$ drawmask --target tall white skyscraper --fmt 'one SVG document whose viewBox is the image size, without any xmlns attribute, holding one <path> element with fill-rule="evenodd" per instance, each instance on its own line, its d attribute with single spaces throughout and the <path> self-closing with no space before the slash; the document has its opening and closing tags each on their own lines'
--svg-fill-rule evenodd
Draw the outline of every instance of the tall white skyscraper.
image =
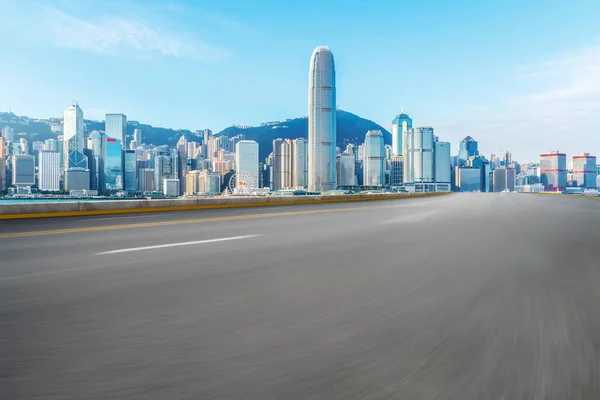
<svg viewBox="0 0 600 400">
<path fill-rule="evenodd" d="M 64 111 L 63 128 L 63 135 L 64 147 L 63 145 L 65 169 L 72 168 L 87 168 L 87 158 L 83 152 L 84 145 L 83 140 L 83 132 L 84 128 L 83 123 L 83 112 L 76 101 L 71 106 Z"/>
<path fill-rule="evenodd" d="M 124 114 L 118 113 L 110 113 L 106 114 L 105 125 L 105 131 L 106 137 L 115 139 L 119 140 L 122 145 L 122 148 L 125 149 L 125 145 L 127 122 L 127 118 Z"/>
<path fill-rule="evenodd" d="M 308 125 L 308 191 L 323 191 L 336 189 L 336 96 L 334 59 L 330 49 L 325 46 L 319 46 L 313 52 L 310 63 L 309 82 Z"/>
<path fill-rule="evenodd" d="M 395 117 L 392 123 L 392 155 L 399 156 L 404 155 L 404 147 L 403 140 L 405 133 L 408 129 L 412 129 L 412 119 L 408 115 L 403 113 L 403 108 L 401 108 L 401 113 Z"/>
<path fill-rule="evenodd" d="M 259 151 L 257 142 L 250 140 L 241 140 L 236 145 L 236 157 L 235 170 L 237 174 L 247 173 L 253 176 L 254 182 L 254 186 L 258 188 L 259 180 Z"/>
<path fill-rule="evenodd" d="M 382 132 L 378 130 L 370 130 L 366 133 L 365 142 L 363 175 L 363 184 L 366 186 L 381 186 L 385 184 L 385 164 L 384 141 Z"/>
<path fill-rule="evenodd" d="M 60 153 L 56 150 L 41 150 L 39 153 L 39 177 L 38 188 L 42 191 L 60 191 L 60 160 L 61 162 Z"/>
</svg>

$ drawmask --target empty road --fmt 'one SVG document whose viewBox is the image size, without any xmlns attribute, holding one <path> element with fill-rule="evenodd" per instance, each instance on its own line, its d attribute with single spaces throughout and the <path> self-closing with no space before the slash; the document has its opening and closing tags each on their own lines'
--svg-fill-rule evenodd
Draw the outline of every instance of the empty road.
<svg viewBox="0 0 600 400">
<path fill-rule="evenodd" d="M 600 201 L 581 197 L 514 194 L 455 194 L 434 198 L 333 204 L 14 221 L 0 221 L 0 399 L 95 399 L 486 399 L 600 399 Z"/>
</svg>

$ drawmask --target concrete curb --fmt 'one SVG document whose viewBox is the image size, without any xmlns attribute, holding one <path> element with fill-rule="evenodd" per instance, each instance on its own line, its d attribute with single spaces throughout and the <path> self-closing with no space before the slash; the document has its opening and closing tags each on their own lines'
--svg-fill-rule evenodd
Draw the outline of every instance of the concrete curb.
<svg viewBox="0 0 600 400">
<path fill-rule="evenodd" d="M 87 201 L 63 203 L 33 203 L 0 205 L 0 220 L 61 217 L 95 215 L 105 215 L 139 213 L 212 209 L 238 208 L 310 204 L 348 202 L 381 200 L 404 199 L 445 195 L 451 193 L 415 193 L 398 195 L 376 194 L 342 195 L 290 197 L 277 196 L 265 197 L 252 197 L 237 198 L 233 197 L 209 199 L 143 200 L 101 201 Z"/>
</svg>

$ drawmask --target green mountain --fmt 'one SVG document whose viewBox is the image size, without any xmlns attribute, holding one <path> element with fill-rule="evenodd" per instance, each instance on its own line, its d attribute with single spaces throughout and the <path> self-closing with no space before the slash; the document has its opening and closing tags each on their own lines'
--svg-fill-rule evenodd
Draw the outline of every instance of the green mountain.
<svg viewBox="0 0 600 400">
<path fill-rule="evenodd" d="M 217 136 L 224 135 L 231 137 L 244 133 L 246 140 L 256 140 L 259 144 L 260 161 L 267 157 L 272 150 L 272 141 L 278 138 L 288 139 L 307 138 L 308 132 L 308 121 L 307 117 L 303 117 L 284 121 L 271 125 L 247 128 L 229 127 L 216 134 Z M 384 140 L 386 144 L 391 144 L 391 134 L 384 128 L 372 121 L 365 119 L 346 111 L 337 110 L 337 146 L 343 149 L 350 143 L 358 145 L 364 142 L 365 136 L 368 130 L 381 130 L 384 135 Z"/>
<path fill-rule="evenodd" d="M 256 127 L 241 128 L 237 127 L 229 127 L 215 135 L 219 136 L 223 135 L 230 137 L 243 133 L 248 140 L 256 140 L 259 144 L 260 160 L 264 160 L 272 150 L 272 140 L 279 138 L 286 139 L 307 138 L 308 132 L 308 122 L 307 117 L 303 117 Z M 358 145 L 364 142 L 365 135 L 368 130 L 382 130 L 386 144 L 391 144 L 391 134 L 381 126 L 372 121 L 365 119 L 346 111 L 337 110 L 337 146 L 343 149 L 349 143 Z M 7 125 L 13 128 L 18 138 L 20 133 L 30 141 L 43 141 L 49 138 L 56 138 L 56 134 L 51 131 L 49 123 L 39 121 L 26 117 L 20 117 L 7 113 L 0 113 L 0 128 Z M 129 121 L 127 130 L 130 141 L 135 128 L 142 129 L 145 144 L 162 145 L 174 146 L 183 134 L 187 140 L 200 141 L 193 131 L 181 129 L 178 130 L 151 126 L 133 121 Z M 85 120 L 88 132 L 95 130 L 103 131 L 106 123 L 99 121 Z M 55 124 L 60 120 L 54 119 Z"/>
</svg>

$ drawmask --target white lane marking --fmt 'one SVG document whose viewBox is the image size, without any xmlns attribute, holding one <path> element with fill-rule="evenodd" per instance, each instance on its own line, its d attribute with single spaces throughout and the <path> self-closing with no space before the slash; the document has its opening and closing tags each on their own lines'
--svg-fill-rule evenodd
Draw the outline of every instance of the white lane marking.
<svg viewBox="0 0 600 400">
<path fill-rule="evenodd" d="M 410 222 L 418 222 L 424 220 L 432 215 L 437 213 L 437 210 L 433 210 L 429 211 L 410 214 L 401 216 L 380 222 L 383 224 L 397 223 Z"/>
<path fill-rule="evenodd" d="M 238 236 L 232 237 L 220 238 L 187 242 L 174 243 L 159 245 L 130 248 L 128 248 L 115 250 L 97 253 L 94 255 L 106 255 L 122 253 L 129 252 L 151 250 L 165 248 L 184 246 L 202 244 L 220 242 L 227 241 L 238 240 L 260 236 L 262 236 L 257 234 L 252 235 Z"/>
</svg>

